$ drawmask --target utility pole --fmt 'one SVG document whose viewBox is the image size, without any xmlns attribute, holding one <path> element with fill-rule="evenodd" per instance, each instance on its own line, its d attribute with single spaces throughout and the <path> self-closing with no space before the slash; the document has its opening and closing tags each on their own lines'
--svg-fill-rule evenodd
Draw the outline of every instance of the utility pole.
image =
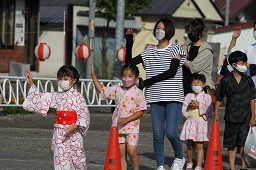
<svg viewBox="0 0 256 170">
<path fill-rule="evenodd" d="M 87 59 L 86 64 L 86 79 L 91 78 L 91 62 L 92 64 L 94 60 L 93 56 L 94 52 L 94 45 L 95 29 L 95 12 L 96 4 L 96 0 L 90 0 L 89 5 L 89 18 L 88 35 L 88 44 L 91 49 L 91 54 L 90 58 Z"/>
<path fill-rule="evenodd" d="M 125 0 L 117 0 L 117 7 L 116 24 L 115 41 L 115 51 L 117 51 L 122 45 L 123 40 L 124 36 L 124 23 L 125 5 Z M 114 57 L 114 79 L 120 79 L 120 75 L 122 64 L 117 60 L 115 56 Z"/>
<path fill-rule="evenodd" d="M 230 5 L 229 7 L 230 3 L 229 5 L 229 0 L 226 0 L 226 4 L 225 13 L 225 26 L 228 26 L 229 24 L 229 17 Z"/>
</svg>

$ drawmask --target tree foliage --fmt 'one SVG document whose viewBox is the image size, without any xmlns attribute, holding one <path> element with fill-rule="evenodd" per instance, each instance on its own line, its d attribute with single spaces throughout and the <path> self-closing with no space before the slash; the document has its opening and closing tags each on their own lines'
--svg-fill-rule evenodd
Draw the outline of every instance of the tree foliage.
<svg viewBox="0 0 256 170">
<path fill-rule="evenodd" d="M 116 20 L 117 6 L 117 1 L 119 0 L 97 0 L 96 3 L 97 11 L 102 14 L 100 15 L 107 20 L 107 24 L 105 28 L 102 33 L 102 50 L 101 48 L 102 56 L 102 77 L 103 79 L 107 79 L 108 67 L 107 52 L 108 48 L 106 44 L 107 35 L 109 30 L 109 22 L 113 20 L 114 21 Z M 146 8 L 149 8 L 152 2 L 152 0 L 135 0 L 137 1 L 131 0 L 125 0 L 125 17 L 127 17 L 133 13 L 138 12 Z"/>
<path fill-rule="evenodd" d="M 116 20 L 116 14 L 117 4 L 117 0 L 97 0 L 96 3 L 97 8 L 102 14 L 102 16 L 110 21 L 112 20 Z M 126 17 L 133 13 L 141 11 L 141 10 L 149 8 L 151 6 L 152 0 L 125 0 L 125 17 Z"/>
</svg>

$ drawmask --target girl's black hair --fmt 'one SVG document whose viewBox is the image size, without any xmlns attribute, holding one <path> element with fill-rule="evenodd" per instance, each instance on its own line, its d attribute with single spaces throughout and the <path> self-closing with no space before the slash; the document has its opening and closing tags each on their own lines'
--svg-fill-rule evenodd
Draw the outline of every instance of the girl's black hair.
<svg viewBox="0 0 256 170">
<path fill-rule="evenodd" d="M 74 67 L 70 65 L 64 65 L 61 67 L 60 68 L 57 73 L 57 78 L 61 78 L 65 76 L 70 77 L 73 79 L 76 79 L 76 82 L 73 84 L 75 84 L 79 81 L 80 75 L 75 67 Z"/>
<path fill-rule="evenodd" d="M 205 31 L 205 25 L 203 21 L 204 20 L 198 19 L 200 18 L 196 18 L 192 20 L 191 21 L 189 25 L 188 24 L 188 29 L 190 28 L 192 32 L 198 33 L 199 34 L 203 34 L 203 31 Z"/>
<path fill-rule="evenodd" d="M 205 75 L 196 73 L 193 73 L 192 76 L 192 81 L 195 80 L 199 80 L 203 82 L 204 83 L 206 83 L 206 79 Z"/>
<path fill-rule="evenodd" d="M 154 27 L 153 33 L 156 38 L 155 32 L 158 24 L 161 22 L 164 24 L 165 31 L 165 35 L 164 39 L 167 39 L 168 41 L 174 36 L 175 32 L 175 27 L 173 22 L 172 19 L 168 18 L 162 18 L 158 20 Z"/>
<path fill-rule="evenodd" d="M 228 60 L 230 65 L 232 65 L 232 63 L 236 63 L 240 61 L 247 62 L 247 56 L 244 52 L 238 51 L 234 51 L 236 52 L 233 52 L 229 55 Z"/>
<path fill-rule="evenodd" d="M 121 75 L 122 75 L 124 71 L 128 69 L 132 71 L 131 72 L 135 74 L 136 77 L 140 76 L 139 75 L 139 70 L 137 66 L 132 64 L 125 64 L 124 66 L 123 64 L 121 71 Z"/>
</svg>

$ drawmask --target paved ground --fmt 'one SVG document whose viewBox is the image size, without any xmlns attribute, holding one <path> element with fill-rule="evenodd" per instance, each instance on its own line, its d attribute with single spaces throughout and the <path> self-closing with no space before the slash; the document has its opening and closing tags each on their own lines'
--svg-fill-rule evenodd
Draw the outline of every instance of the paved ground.
<svg viewBox="0 0 256 170">
<path fill-rule="evenodd" d="M 48 170 L 53 169 L 53 152 L 50 150 L 54 116 L 52 112 L 48 117 L 44 118 L 34 114 L 30 115 L 14 115 L 0 116 L 0 170 Z M 87 135 L 84 139 L 88 168 L 90 170 L 102 170 L 104 166 L 106 152 L 108 144 L 111 119 L 110 108 L 90 108 L 91 116 L 91 126 Z M 153 152 L 152 142 L 151 121 L 150 114 L 146 113 L 142 118 L 140 139 L 138 147 L 138 153 L 140 161 L 140 170 L 154 170 L 156 167 Z M 166 139 L 165 142 L 165 161 L 167 170 L 170 169 L 174 154 L 170 144 Z M 222 154 L 224 170 L 228 170 L 228 163 L 227 150 L 223 148 Z M 221 134 L 221 140 L 222 138 L 224 125 L 222 118 L 219 123 Z M 240 169 L 239 163 L 240 165 L 239 155 L 237 155 L 236 164 L 236 168 Z M 186 157 L 186 147 L 184 144 L 183 147 L 184 154 Z M 181 129 L 182 123 L 182 119 L 181 121 L 179 129 Z M 220 117 L 224 116 L 220 113 Z M 222 114 L 223 110 L 221 110 Z"/>
</svg>

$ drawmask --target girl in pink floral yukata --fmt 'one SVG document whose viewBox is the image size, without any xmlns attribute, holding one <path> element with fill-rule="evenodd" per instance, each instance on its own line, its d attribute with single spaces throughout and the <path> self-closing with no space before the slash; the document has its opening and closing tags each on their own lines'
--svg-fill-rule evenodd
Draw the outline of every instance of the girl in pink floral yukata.
<svg viewBox="0 0 256 170">
<path fill-rule="evenodd" d="M 119 130 L 119 142 L 121 162 L 122 170 L 127 170 L 126 156 L 128 153 L 132 166 L 133 170 L 139 170 L 139 161 L 136 149 L 139 137 L 140 119 L 139 119 L 144 113 L 147 108 L 145 98 L 143 92 L 135 85 L 135 81 L 138 80 L 139 72 L 138 67 L 134 65 L 122 65 L 121 75 L 123 86 L 118 85 L 114 85 L 110 87 L 104 87 L 98 80 L 95 74 L 93 63 L 91 66 L 91 74 L 94 84 L 96 88 L 101 94 L 101 99 L 113 99 L 116 103 L 116 107 L 113 114 L 112 119 L 112 126 L 117 126 Z"/>
<path fill-rule="evenodd" d="M 213 109 L 211 96 L 203 91 L 203 87 L 205 86 L 206 80 L 205 76 L 203 74 L 193 73 L 192 76 L 192 81 L 191 86 L 194 93 L 188 93 L 185 98 L 183 103 L 182 112 L 187 119 L 184 124 L 180 136 L 181 140 L 187 142 L 187 157 L 188 161 L 187 165 L 186 170 L 192 170 L 193 166 L 192 157 L 193 159 L 193 153 L 194 149 L 197 149 L 197 164 L 195 170 L 202 170 L 202 164 L 204 156 L 204 150 L 203 146 L 204 142 L 209 142 L 208 136 L 209 138 L 208 129 L 208 124 L 207 120 L 212 113 L 213 113 Z"/>
<path fill-rule="evenodd" d="M 86 158 L 84 150 L 83 137 L 86 133 L 89 127 L 90 123 L 90 116 L 89 111 L 84 98 L 73 86 L 78 82 L 80 76 L 76 68 L 72 66 L 63 66 L 57 71 L 58 85 L 62 92 L 49 92 L 43 93 L 39 92 L 38 88 L 34 84 L 32 78 L 31 72 L 28 70 L 26 70 L 25 74 L 27 82 L 31 87 L 29 90 L 28 95 L 23 104 L 23 108 L 28 111 L 35 112 L 43 116 L 46 116 L 49 109 L 49 107 L 56 109 L 56 113 L 53 136 L 52 141 L 52 150 L 54 150 L 54 170 L 87 170 L 86 162 Z"/>
</svg>

